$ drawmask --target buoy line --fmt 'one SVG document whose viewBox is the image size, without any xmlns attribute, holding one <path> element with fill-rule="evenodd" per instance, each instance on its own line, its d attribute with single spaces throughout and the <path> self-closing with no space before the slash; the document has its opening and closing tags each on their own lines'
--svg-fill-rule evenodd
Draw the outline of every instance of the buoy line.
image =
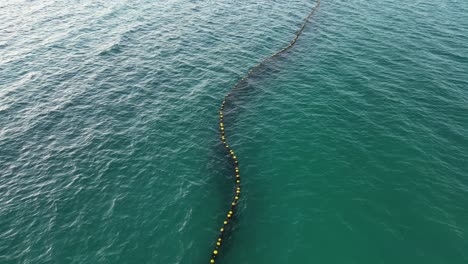
<svg viewBox="0 0 468 264">
<path fill-rule="evenodd" d="M 219 113 L 219 118 L 220 138 L 234 165 L 235 185 L 235 189 L 230 208 L 223 223 L 216 241 L 216 244 L 211 256 L 210 263 L 215 263 L 216 259 L 220 252 L 220 250 L 226 230 L 230 223 L 240 198 L 240 194 L 241 190 L 240 186 L 241 180 L 240 176 L 239 163 L 236 155 L 233 149 L 229 145 L 226 138 L 224 130 L 225 130 L 223 112 L 226 101 L 231 95 L 233 91 L 237 89 L 241 83 L 247 79 L 252 73 L 256 69 L 263 65 L 267 60 L 275 57 L 291 48 L 296 42 L 303 31 L 309 19 L 320 5 L 320 0 L 317 0 L 315 4 L 309 13 L 305 18 L 304 21 L 292 40 L 289 45 L 267 57 L 248 71 L 233 87 L 224 98 L 221 105 Z"/>
</svg>

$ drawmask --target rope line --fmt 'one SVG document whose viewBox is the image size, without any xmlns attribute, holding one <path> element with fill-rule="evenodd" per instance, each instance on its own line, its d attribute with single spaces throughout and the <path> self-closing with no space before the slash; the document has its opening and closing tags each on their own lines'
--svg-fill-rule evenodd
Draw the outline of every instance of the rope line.
<svg viewBox="0 0 468 264">
<path fill-rule="evenodd" d="M 296 33 L 294 37 L 289 44 L 289 45 L 267 57 L 259 63 L 251 68 L 233 87 L 224 98 L 221 105 L 219 113 L 219 118 L 220 138 L 234 165 L 235 185 L 235 190 L 230 208 L 223 223 L 216 241 L 216 244 L 211 256 L 210 263 L 214 263 L 220 251 L 220 249 L 226 230 L 230 223 L 240 198 L 240 194 L 241 190 L 240 186 L 241 180 L 240 176 L 239 163 L 236 155 L 233 149 L 228 144 L 224 131 L 225 129 L 223 119 L 224 118 L 223 113 L 226 101 L 231 95 L 234 90 L 238 89 L 239 85 L 249 77 L 252 73 L 255 70 L 265 63 L 269 59 L 273 58 L 290 49 L 296 42 L 299 37 L 302 33 L 308 21 L 320 5 L 320 0 L 316 0 L 316 2 L 309 13 L 305 18 L 300 28 Z"/>
</svg>

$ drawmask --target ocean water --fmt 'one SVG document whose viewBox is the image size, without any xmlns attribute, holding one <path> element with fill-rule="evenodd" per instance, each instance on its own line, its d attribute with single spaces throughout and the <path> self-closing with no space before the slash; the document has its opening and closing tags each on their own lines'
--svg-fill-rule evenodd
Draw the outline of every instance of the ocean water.
<svg viewBox="0 0 468 264">
<path fill-rule="evenodd" d="M 240 1 L 60 0 L 8 0 L 0 2 L 0 263 L 208 263 L 212 247 L 232 193 L 231 171 L 218 135 L 218 108 L 224 96 L 249 68 L 288 44 L 314 3 L 306 0 L 280 1 Z M 402 263 L 449 264 L 468 263 L 468 3 L 464 1 L 324 0 L 294 47 L 254 73 L 226 106 L 225 124 L 230 143 L 237 152 L 243 178 L 243 194 L 232 232 L 223 246 L 218 263 L 258 263 L 385 264 Z"/>
</svg>

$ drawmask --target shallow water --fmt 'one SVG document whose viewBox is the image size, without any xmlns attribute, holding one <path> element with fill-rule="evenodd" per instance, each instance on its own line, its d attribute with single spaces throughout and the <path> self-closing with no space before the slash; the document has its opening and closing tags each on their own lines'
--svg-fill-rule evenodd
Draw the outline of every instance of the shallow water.
<svg viewBox="0 0 468 264">
<path fill-rule="evenodd" d="M 218 138 L 217 111 L 224 95 L 248 69 L 275 51 L 287 45 L 313 4 L 309 1 L 148 1 L 35 1 L 11 0 L 0 3 L 0 263 L 206 263 L 232 193 L 229 166 Z M 233 232 L 222 250 L 219 263 L 466 263 L 468 259 L 468 37 L 468 4 L 462 1 L 431 2 L 399 1 L 324 0 L 295 46 L 255 74 L 226 107 L 226 132 L 239 157 L 243 179 L 243 195 Z"/>
</svg>

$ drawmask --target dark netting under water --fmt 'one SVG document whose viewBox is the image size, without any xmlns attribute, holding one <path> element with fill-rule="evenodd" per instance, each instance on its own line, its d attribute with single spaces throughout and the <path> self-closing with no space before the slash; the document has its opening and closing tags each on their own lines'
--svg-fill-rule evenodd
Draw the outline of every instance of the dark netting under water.
<svg viewBox="0 0 468 264">
<path fill-rule="evenodd" d="M 216 259 L 220 252 L 220 248 L 223 242 L 224 236 L 225 236 L 230 225 L 230 223 L 240 198 L 241 188 L 240 189 L 241 180 L 240 176 L 239 163 L 235 152 L 229 145 L 226 138 L 225 132 L 224 118 L 223 113 L 226 101 L 230 98 L 233 92 L 241 86 L 239 85 L 247 80 L 253 72 L 273 58 L 287 51 L 294 45 L 304 29 L 308 21 L 320 4 L 320 0 L 317 0 L 309 13 L 305 18 L 301 26 L 289 44 L 289 45 L 267 57 L 248 71 L 233 87 L 224 98 L 221 105 L 219 113 L 219 121 L 220 137 L 223 144 L 229 155 L 230 159 L 234 163 L 235 187 L 233 198 L 229 209 L 224 220 L 213 251 L 211 256 L 210 263 L 215 263 Z"/>
</svg>

